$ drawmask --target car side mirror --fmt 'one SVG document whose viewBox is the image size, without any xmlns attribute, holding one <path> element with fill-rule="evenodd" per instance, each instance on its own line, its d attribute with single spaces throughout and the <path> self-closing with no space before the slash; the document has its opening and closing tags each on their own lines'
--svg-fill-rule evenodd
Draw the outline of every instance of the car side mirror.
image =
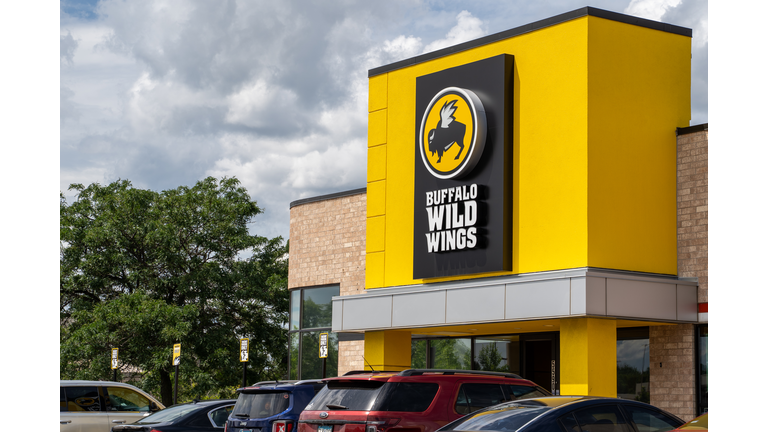
<svg viewBox="0 0 768 432">
<path fill-rule="evenodd" d="M 159 407 L 158 406 L 156 403 L 151 401 L 149 405 L 149 408 L 150 412 L 154 412 L 159 411 Z"/>
</svg>

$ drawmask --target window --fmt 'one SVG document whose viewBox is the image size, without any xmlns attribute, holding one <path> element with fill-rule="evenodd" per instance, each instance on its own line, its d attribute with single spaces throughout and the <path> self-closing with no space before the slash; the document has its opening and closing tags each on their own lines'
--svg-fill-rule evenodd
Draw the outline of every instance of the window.
<svg viewBox="0 0 768 432">
<path fill-rule="evenodd" d="M 428 409 L 435 397 L 439 388 L 439 384 L 433 383 L 411 383 L 402 382 L 398 383 L 386 383 L 382 391 L 382 396 L 378 398 L 381 401 L 376 409 L 378 411 L 420 412 L 424 412 Z"/>
<path fill-rule="evenodd" d="M 116 387 L 105 387 L 106 393 L 107 411 L 117 411 L 150 412 L 150 400 L 146 397 L 128 388 Z"/>
<path fill-rule="evenodd" d="M 327 405 L 339 405 L 350 411 L 368 411 L 372 410 L 374 404 L 384 384 L 383 382 L 375 381 L 330 381 L 327 386 L 318 393 L 307 406 L 304 410 L 324 410 L 329 409 Z"/>
<path fill-rule="evenodd" d="M 631 429 L 616 405 L 610 404 L 587 408 L 577 411 L 574 414 L 583 432 L 631 432 Z"/>
<path fill-rule="evenodd" d="M 697 346 L 698 392 L 699 415 L 708 411 L 708 325 L 702 325 L 697 327 L 698 336 L 697 339 Z"/>
<path fill-rule="evenodd" d="M 227 420 L 233 409 L 233 405 L 221 407 L 208 413 L 208 416 L 215 427 L 219 427 L 223 428 L 225 425 Z"/>
<path fill-rule="evenodd" d="M 467 414 L 483 408 L 503 402 L 505 397 L 500 384 L 461 384 L 455 407 L 455 411 L 460 414 Z"/>
<path fill-rule="evenodd" d="M 634 424 L 639 432 L 666 432 L 674 429 L 681 424 L 680 423 L 658 412 L 648 409 L 642 407 L 634 406 L 627 404 L 624 407 L 629 417 Z"/>
<path fill-rule="evenodd" d="M 332 318 L 332 297 L 340 294 L 338 285 L 321 287 L 297 289 L 291 291 L 291 300 L 289 326 L 289 379 L 314 379 L 333 376 L 337 376 L 338 364 L 338 336 L 331 332 Z M 323 375 L 323 359 L 319 358 L 319 339 L 321 333 L 329 333 L 329 342 L 328 356 L 325 362 L 325 375 Z"/>
<path fill-rule="evenodd" d="M 65 392 L 63 387 L 60 387 L 60 412 L 66 412 L 67 410 L 67 404 Z"/>
<path fill-rule="evenodd" d="M 83 387 L 65 387 L 65 392 L 67 403 L 67 411 L 74 412 L 94 412 L 103 411 L 102 406 L 101 399 L 98 393 L 97 387 L 93 386 L 85 386 Z"/>
<path fill-rule="evenodd" d="M 617 394 L 619 398 L 635 400 L 650 403 L 649 327 L 645 327 L 617 329 Z"/>
</svg>

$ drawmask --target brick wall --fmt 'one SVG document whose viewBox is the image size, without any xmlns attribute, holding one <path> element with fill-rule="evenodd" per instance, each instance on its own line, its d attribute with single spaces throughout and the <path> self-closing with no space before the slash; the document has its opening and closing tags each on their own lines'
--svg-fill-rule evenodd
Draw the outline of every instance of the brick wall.
<svg viewBox="0 0 768 432">
<path fill-rule="evenodd" d="M 347 295 L 359 293 L 365 288 L 366 192 L 296 205 L 290 209 L 290 241 L 288 289 L 308 287 L 330 284 L 340 284 L 340 295 Z M 363 341 L 341 341 L 339 345 L 339 374 L 352 370 L 363 368 L 362 349 Z"/>
<path fill-rule="evenodd" d="M 699 282 L 698 299 L 699 303 L 706 303 L 708 298 L 708 129 L 689 133 L 681 133 L 677 140 L 677 219 L 678 277 L 697 277 Z"/>
<path fill-rule="evenodd" d="M 695 415 L 695 396 L 694 329 L 693 323 L 667 326 L 650 326 L 650 403 L 675 415 L 686 421 L 693 419 Z"/>
</svg>

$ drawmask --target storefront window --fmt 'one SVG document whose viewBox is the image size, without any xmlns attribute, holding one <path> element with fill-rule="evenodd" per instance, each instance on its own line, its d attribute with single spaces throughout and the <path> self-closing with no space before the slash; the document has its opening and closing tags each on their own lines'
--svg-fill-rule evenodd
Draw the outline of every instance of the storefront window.
<svg viewBox="0 0 768 432">
<path fill-rule="evenodd" d="M 429 353 L 430 365 L 430 369 L 471 369 L 471 339 L 439 339 L 430 341 Z"/>
<path fill-rule="evenodd" d="M 617 396 L 620 398 L 636 400 L 648 403 L 650 402 L 649 357 L 649 327 L 639 327 L 635 328 L 617 329 Z"/>
<path fill-rule="evenodd" d="M 339 296 L 339 285 L 292 290 L 291 295 L 289 343 L 289 379 L 310 379 L 323 378 L 323 360 L 319 356 L 319 339 L 321 333 L 329 333 L 329 345 L 328 356 L 325 362 L 325 377 L 336 376 L 338 369 L 338 338 L 336 334 L 331 332 L 332 318 L 332 296 Z"/>
<path fill-rule="evenodd" d="M 424 340 L 412 339 L 412 350 L 411 355 L 412 363 L 411 367 L 415 369 L 425 369 L 427 364 L 426 360 L 427 352 L 427 347 L 428 341 Z"/>
<path fill-rule="evenodd" d="M 698 355 L 699 385 L 699 412 L 700 414 L 708 412 L 708 325 L 703 325 L 698 327 Z"/>
<path fill-rule="evenodd" d="M 475 339 L 474 354 L 474 369 L 486 371 L 508 372 L 520 374 L 519 344 L 519 336 L 504 336 L 485 339 Z"/>
</svg>

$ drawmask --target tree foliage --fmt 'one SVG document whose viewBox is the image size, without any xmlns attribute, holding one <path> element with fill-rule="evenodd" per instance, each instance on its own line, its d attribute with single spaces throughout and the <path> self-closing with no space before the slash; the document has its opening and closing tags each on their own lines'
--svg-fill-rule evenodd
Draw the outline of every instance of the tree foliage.
<svg viewBox="0 0 768 432">
<path fill-rule="evenodd" d="M 124 180 L 105 185 L 72 185 L 69 189 L 77 191 L 77 198 L 69 205 L 62 194 L 60 200 L 60 311 L 61 315 L 60 352 L 61 379 L 111 379 L 110 348 L 119 348 L 121 374 L 127 378 L 129 370 L 138 371 L 140 386 L 161 396 L 164 404 L 170 404 L 172 397 L 172 347 L 176 342 L 182 345 L 179 385 L 180 400 L 201 396 L 232 396 L 232 390 L 242 383 L 242 366 L 239 362 L 239 337 L 250 337 L 249 383 L 283 376 L 287 342 L 288 295 L 287 286 L 287 246 L 281 237 L 271 239 L 249 234 L 248 225 L 262 211 L 234 178 L 215 179 L 210 176 L 190 188 L 184 187 L 158 192 L 133 188 L 130 182 Z"/>
</svg>

